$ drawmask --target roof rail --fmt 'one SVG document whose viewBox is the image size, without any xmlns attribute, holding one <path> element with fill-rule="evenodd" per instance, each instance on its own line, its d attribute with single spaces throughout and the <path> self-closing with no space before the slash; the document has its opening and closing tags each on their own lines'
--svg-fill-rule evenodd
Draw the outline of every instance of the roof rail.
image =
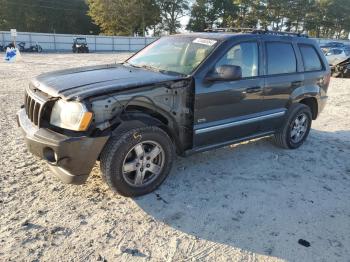
<svg viewBox="0 0 350 262">
<path fill-rule="evenodd" d="M 267 30 L 263 30 L 252 28 L 209 28 L 204 30 L 206 32 L 221 33 L 219 32 L 243 33 L 261 34 L 268 35 L 273 35 L 286 36 L 303 37 L 308 38 L 308 35 L 306 34 L 297 33 L 291 32 L 277 31 Z"/>
<path fill-rule="evenodd" d="M 204 32 L 231 32 L 236 33 L 243 32 L 241 33 L 246 32 L 252 32 L 256 29 L 252 28 L 209 28 L 204 30 L 206 31 Z"/>
<path fill-rule="evenodd" d="M 299 37 L 303 37 L 307 38 L 310 37 L 306 34 L 290 32 L 280 31 L 263 30 L 257 30 L 257 29 L 252 31 L 253 34 L 262 34 L 275 35 L 290 36 Z"/>
</svg>

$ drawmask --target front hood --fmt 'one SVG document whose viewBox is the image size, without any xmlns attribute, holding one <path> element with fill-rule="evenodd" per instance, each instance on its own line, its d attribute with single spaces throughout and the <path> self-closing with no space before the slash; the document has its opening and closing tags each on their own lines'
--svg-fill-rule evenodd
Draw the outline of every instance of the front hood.
<svg viewBox="0 0 350 262">
<path fill-rule="evenodd" d="M 60 97 L 69 100 L 81 100 L 88 97 L 112 92 L 115 91 L 122 90 L 149 85 L 156 83 L 178 80 L 182 79 L 182 76 L 173 75 L 169 75 L 137 68 L 121 65 L 123 64 L 115 64 L 111 65 L 107 65 L 88 67 L 84 67 L 53 72 L 40 75 L 32 80 L 32 86 L 54 97 Z"/>
<path fill-rule="evenodd" d="M 329 65 L 333 66 L 341 63 L 347 60 L 348 59 L 350 58 L 345 56 L 341 56 L 333 55 L 335 56 L 326 57 L 327 61 L 328 61 Z"/>
<path fill-rule="evenodd" d="M 349 62 L 350 62 L 350 57 L 346 57 L 346 58 L 339 59 L 339 60 L 332 64 L 334 66 Z"/>
</svg>

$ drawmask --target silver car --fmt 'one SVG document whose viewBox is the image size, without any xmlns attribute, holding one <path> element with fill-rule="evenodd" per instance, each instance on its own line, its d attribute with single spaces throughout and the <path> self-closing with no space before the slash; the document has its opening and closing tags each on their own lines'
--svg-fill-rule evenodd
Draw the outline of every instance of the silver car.
<svg viewBox="0 0 350 262">
<path fill-rule="evenodd" d="M 348 48 L 333 48 L 329 50 L 329 51 L 325 53 L 326 58 L 330 66 L 335 65 L 345 60 L 350 57 L 350 47 Z"/>
</svg>

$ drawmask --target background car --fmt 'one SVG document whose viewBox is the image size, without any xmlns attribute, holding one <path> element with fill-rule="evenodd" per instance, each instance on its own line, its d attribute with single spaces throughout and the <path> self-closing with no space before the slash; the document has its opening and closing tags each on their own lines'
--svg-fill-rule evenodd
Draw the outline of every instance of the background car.
<svg viewBox="0 0 350 262">
<path fill-rule="evenodd" d="M 40 53 L 42 52 L 42 48 L 38 43 L 37 41 L 34 45 L 30 45 L 27 49 L 25 42 L 21 42 L 19 43 L 18 44 L 20 52 L 35 52 Z"/>
<path fill-rule="evenodd" d="M 340 42 L 329 42 L 320 46 L 323 52 L 326 53 L 331 49 L 334 48 L 344 48 L 347 46 Z"/>
<path fill-rule="evenodd" d="M 72 49 L 73 53 L 89 53 L 89 49 L 88 47 L 86 38 L 76 38 L 73 40 L 73 44 Z"/>
<path fill-rule="evenodd" d="M 326 53 L 325 54 L 327 60 L 330 65 L 335 65 L 343 61 L 349 57 L 350 57 L 350 48 L 332 48 Z"/>
</svg>

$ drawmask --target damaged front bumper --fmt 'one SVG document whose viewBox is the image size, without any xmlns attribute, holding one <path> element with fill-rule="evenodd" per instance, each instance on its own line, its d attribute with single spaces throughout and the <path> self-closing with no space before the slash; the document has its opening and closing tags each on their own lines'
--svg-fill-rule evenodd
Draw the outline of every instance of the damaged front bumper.
<svg viewBox="0 0 350 262">
<path fill-rule="evenodd" d="M 81 136 L 73 137 L 64 135 L 45 128 L 39 128 L 30 121 L 27 116 L 24 109 L 21 109 L 17 114 L 17 121 L 19 126 L 24 134 L 26 143 L 29 151 L 33 154 L 47 161 L 52 172 L 63 182 L 69 184 L 83 184 L 87 179 L 98 157 L 109 137 L 91 137 Z"/>
<path fill-rule="evenodd" d="M 350 78 L 350 57 L 349 57 L 340 62 L 336 64 L 331 66 L 332 75 L 335 77 L 339 77 Z"/>
</svg>

